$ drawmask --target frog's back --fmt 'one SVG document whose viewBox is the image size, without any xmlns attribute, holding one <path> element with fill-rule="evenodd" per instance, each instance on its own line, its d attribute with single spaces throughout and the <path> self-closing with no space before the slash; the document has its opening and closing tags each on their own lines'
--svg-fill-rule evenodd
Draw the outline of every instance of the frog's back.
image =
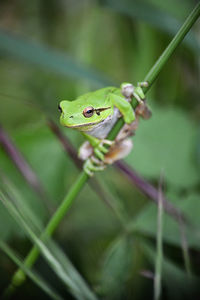
<svg viewBox="0 0 200 300">
<path fill-rule="evenodd" d="M 116 93 L 118 89 L 115 87 L 109 86 L 111 87 L 107 87 L 94 91 L 84 94 L 78 97 L 77 100 L 82 101 L 85 103 L 91 103 L 95 104 L 95 101 L 98 105 L 99 104 L 101 100 L 106 99 L 106 96 L 110 93 L 115 93 L 116 90 Z"/>
</svg>

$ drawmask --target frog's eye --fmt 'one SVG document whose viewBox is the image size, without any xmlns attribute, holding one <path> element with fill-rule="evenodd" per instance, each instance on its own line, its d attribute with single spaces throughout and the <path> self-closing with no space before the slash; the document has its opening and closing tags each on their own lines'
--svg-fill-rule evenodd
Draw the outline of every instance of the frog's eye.
<svg viewBox="0 0 200 300">
<path fill-rule="evenodd" d="M 62 109 L 60 105 L 58 105 L 58 109 L 62 114 Z"/>
<path fill-rule="evenodd" d="M 92 116 L 93 116 L 95 109 L 92 107 L 88 107 L 84 109 L 83 114 L 86 118 L 88 118 Z"/>
</svg>

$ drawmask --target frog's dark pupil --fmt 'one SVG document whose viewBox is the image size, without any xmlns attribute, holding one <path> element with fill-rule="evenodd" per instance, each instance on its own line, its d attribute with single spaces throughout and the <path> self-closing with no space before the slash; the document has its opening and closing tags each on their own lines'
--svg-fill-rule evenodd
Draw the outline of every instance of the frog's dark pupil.
<svg viewBox="0 0 200 300">
<path fill-rule="evenodd" d="M 94 113 L 94 108 L 92 107 L 88 107 L 84 109 L 83 114 L 86 118 L 87 118 L 91 117 Z"/>
</svg>

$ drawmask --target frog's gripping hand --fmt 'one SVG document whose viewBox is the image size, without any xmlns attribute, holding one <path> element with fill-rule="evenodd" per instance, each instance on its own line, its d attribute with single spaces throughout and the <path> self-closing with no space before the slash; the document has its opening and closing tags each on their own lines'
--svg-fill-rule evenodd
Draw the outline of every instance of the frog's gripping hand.
<svg viewBox="0 0 200 300">
<path fill-rule="evenodd" d="M 92 176 L 94 171 L 100 171 L 105 169 L 106 165 L 104 162 L 104 155 L 110 150 L 104 145 L 108 145 L 110 146 L 114 144 L 112 141 L 103 139 L 102 141 L 101 139 L 97 145 L 93 147 L 93 153 L 96 155 L 91 155 L 85 162 L 83 167 L 85 172 L 90 176 Z"/>
<path fill-rule="evenodd" d="M 142 87 L 146 87 L 148 86 L 148 82 L 138 82 L 136 87 L 134 86 L 130 83 L 122 83 L 121 86 L 121 91 L 123 95 L 124 95 L 126 99 L 131 99 L 129 98 L 133 97 L 141 104 L 145 98 L 144 91 L 143 93 Z"/>
<path fill-rule="evenodd" d="M 85 143 L 85 147 L 83 143 L 83 145 L 80 150 L 79 153 L 79 157 L 82 159 L 86 160 L 83 167 L 85 172 L 90 176 L 92 176 L 94 171 L 98 171 L 104 169 L 106 165 L 104 163 L 104 156 L 109 150 L 106 146 L 106 145 L 111 146 L 115 143 L 114 142 L 109 140 L 104 139 L 100 140 L 94 137 L 84 133 L 83 134 L 87 139 L 89 143 Z M 85 155 L 84 152 L 84 146 L 85 148 Z M 92 148 L 92 153 L 91 151 Z"/>
<path fill-rule="evenodd" d="M 122 83 L 121 86 L 121 91 L 125 98 L 129 101 L 131 101 L 132 96 L 133 97 L 137 100 L 138 104 L 138 105 L 135 110 L 136 118 L 137 120 L 141 115 L 143 119 L 148 119 L 150 118 L 152 114 L 150 109 L 146 104 L 144 92 L 143 93 L 142 87 L 148 87 L 148 82 L 139 82 L 135 88 L 131 83 Z"/>
</svg>

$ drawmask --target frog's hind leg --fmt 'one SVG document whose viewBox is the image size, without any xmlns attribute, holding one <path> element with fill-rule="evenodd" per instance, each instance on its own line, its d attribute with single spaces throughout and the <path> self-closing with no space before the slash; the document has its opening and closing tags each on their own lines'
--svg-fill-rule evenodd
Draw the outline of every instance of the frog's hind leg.
<svg viewBox="0 0 200 300">
<path fill-rule="evenodd" d="M 133 147 L 133 143 L 131 139 L 126 139 L 118 142 L 116 142 L 116 144 L 110 148 L 109 152 L 105 155 L 105 161 L 104 159 L 105 164 L 111 164 L 118 160 L 119 160 L 125 157 L 129 154 Z"/>
<path fill-rule="evenodd" d="M 87 159 L 93 154 L 93 148 L 89 142 L 87 141 L 83 143 L 79 149 L 78 154 L 78 156 L 80 159 L 85 161 Z"/>
</svg>

